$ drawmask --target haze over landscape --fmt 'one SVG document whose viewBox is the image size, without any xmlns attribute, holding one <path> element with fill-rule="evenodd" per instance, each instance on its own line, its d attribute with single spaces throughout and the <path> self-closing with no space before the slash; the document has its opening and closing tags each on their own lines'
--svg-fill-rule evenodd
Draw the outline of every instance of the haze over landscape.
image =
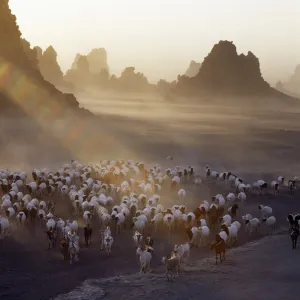
<svg viewBox="0 0 300 300">
<path fill-rule="evenodd" d="M 107 50 L 109 63 L 112 73 L 119 75 L 126 66 L 132 65 L 145 74 L 152 83 L 161 79 L 174 80 L 178 74 L 182 74 L 192 59 L 201 62 L 210 50 L 213 44 L 220 40 L 232 40 L 236 45 L 239 53 L 246 53 L 249 49 L 260 58 L 262 72 L 266 80 L 273 85 L 280 80 L 285 80 L 292 75 L 296 65 L 299 64 L 300 42 L 298 33 L 300 29 L 300 3 L 296 0 L 285 1 L 281 0 L 248 1 L 234 0 L 227 1 L 217 0 L 191 0 L 139 1 L 105 0 L 100 2 L 96 0 L 88 0 L 83 3 L 79 0 L 46 0 L 42 1 L 36 0 L 21 1 L 12 0 L 10 4 L 12 10 L 18 17 L 18 23 L 22 29 L 23 36 L 33 45 L 38 45 L 44 49 L 51 45 L 56 49 L 60 66 L 65 72 L 71 65 L 76 53 L 86 54 L 93 48 L 103 47 Z"/>
<path fill-rule="evenodd" d="M 173 299 L 246 300 L 295 300 L 299 299 L 300 258 L 297 240 L 299 235 L 300 139 L 300 1 L 148 1 L 0 0 L 0 300 L 152 299 L 154 295 L 161 300 Z"/>
</svg>

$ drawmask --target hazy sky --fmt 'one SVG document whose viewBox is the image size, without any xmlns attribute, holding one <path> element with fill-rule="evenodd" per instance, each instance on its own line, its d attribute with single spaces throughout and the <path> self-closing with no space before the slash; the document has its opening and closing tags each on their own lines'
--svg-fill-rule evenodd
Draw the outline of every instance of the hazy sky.
<svg viewBox="0 0 300 300">
<path fill-rule="evenodd" d="M 77 53 L 86 54 L 93 48 L 104 47 L 108 53 L 108 62 L 112 72 L 118 74 L 127 66 L 134 66 L 152 81 L 161 78 L 174 79 L 178 73 L 183 73 L 192 59 L 201 62 L 211 49 L 213 45 L 221 39 L 233 40 L 236 45 L 239 53 L 251 51 L 260 58 L 261 65 L 264 77 L 272 83 L 291 75 L 296 65 L 300 63 L 300 0 L 150 0 L 25 0 L 10 0 L 10 6 L 17 19 L 24 37 L 33 45 L 38 45 L 44 49 L 51 44 L 58 53 L 58 59 L 63 71 L 69 68 Z"/>
</svg>

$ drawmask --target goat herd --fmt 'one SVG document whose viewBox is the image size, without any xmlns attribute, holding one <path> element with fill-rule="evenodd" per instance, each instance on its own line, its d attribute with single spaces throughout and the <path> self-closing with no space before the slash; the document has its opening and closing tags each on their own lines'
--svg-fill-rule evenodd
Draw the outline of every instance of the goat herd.
<svg viewBox="0 0 300 300">
<path fill-rule="evenodd" d="M 78 261 L 80 253 L 79 224 L 84 221 L 84 235 L 86 247 L 90 244 L 95 221 L 100 225 L 101 246 L 110 256 L 114 241 L 125 228 L 131 228 L 133 232 L 133 240 L 140 263 L 140 273 L 150 271 L 152 257 L 154 253 L 154 240 L 150 234 L 145 235 L 146 230 L 154 235 L 160 231 L 169 236 L 174 232 L 185 232 L 190 240 L 186 243 L 175 245 L 171 254 L 162 258 L 168 280 L 179 273 L 181 263 L 190 256 L 190 248 L 208 247 L 216 253 L 216 265 L 219 259 L 221 263 L 225 258 L 226 249 L 236 243 L 241 227 L 249 236 L 256 232 L 272 234 L 277 224 L 271 206 L 259 205 L 256 218 L 249 213 L 242 215 L 238 213 L 239 209 L 245 210 L 248 195 L 263 195 L 268 191 L 275 195 L 281 189 L 285 189 L 285 178 L 280 176 L 269 184 L 262 180 L 247 184 L 239 177 L 229 172 L 218 173 L 205 165 L 203 175 L 195 175 L 193 167 L 183 169 L 179 166 L 162 171 L 158 164 L 147 168 L 143 162 L 104 160 L 95 165 L 84 165 L 72 159 L 71 164 L 64 164 L 56 173 L 46 169 L 32 171 L 32 181 L 28 183 L 28 175 L 24 172 L 11 172 L 7 170 L 0 170 L 1 204 L 0 227 L 1 245 L 5 248 L 5 239 L 25 227 L 40 226 L 45 230 L 49 249 L 55 248 L 58 240 L 63 259 L 71 262 Z M 206 184 L 224 185 L 229 189 L 234 189 L 226 195 L 218 194 L 212 197 L 210 201 L 199 201 L 191 211 L 188 210 L 186 200 L 189 195 L 187 188 L 191 187 L 197 191 Z M 294 250 L 296 247 L 299 230 L 300 215 L 290 214 L 287 219 Z M 57 206 L 67 202 L 70 208 L 71 218 L 67 219 L 57 215 Z M 293 196 L 299 179 L 295 177 L 293 180 L 289 180 L 287 185 L 289 193 Z M 163 206 L 165 194 L 172 199 L 172 207 Z M 113 239 L 112 232 L 116 233 Z M 171 156 L 167 160 L 173 160 Z"/>
</svg>

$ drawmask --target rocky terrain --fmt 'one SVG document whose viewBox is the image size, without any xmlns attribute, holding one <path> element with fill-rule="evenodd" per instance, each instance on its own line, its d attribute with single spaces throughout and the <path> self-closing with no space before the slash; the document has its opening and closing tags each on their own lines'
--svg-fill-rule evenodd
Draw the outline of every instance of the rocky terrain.
<svg viewBox="0 0 300 300">
<path fill-rule="evenodd" d="M 272 88 L 264 79 L 261 73 L 259 60 L 250 50 L 246 55 L 242 54 L 238 55 L 236 47 L 232 41 L 221 41 L 215 44 L 210 52 L 204 59 L 197 75 L 191 78 L 186 76 L 178 76 L 177 85 L 174 94 L 178 93 L 182 95 L 197 96 L 202 95 L 221 96 L 229 96 L 237 98 L 243 96 L 250 97 L 254 96 L 267 97 L 272 97 L 277 100 L 291 100 L 291 97 L 284 94 Z"/>
<path fill-rule="evenodd" d="M 184 75 L 190 77 L 195 77 L 199 72 L 201 65 L 202 64 L 195 61 L 193 59 L 190 63 L 190 64 Z"/>
<path fill-rule="evenodd" d="M 283 82 L 279 81 L 276 85 L 276 89 L 282 92 L 297 98 L 300 99 L 300 65 L 297 65 L 293 74 L 289 79 Z"/>
</svg>

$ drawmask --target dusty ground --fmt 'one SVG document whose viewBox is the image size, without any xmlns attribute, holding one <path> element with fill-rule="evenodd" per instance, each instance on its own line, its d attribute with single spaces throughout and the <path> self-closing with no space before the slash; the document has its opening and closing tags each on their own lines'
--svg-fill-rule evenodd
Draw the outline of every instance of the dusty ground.
<svg viewBox="0 0 300 300">
<path fill-rule="evenodd" d="M 286 235 L 279 235 L 272 237 L 268 237 L 239 248 L 229 251 L 228 260 L 222 265 L 214 265 L 214 258 L 191 262 L 185 266 L 185 272 L 172 282 L 166 282 L 166 277 L 162 274 L 151 274 L 144 276 L 137 274 L 94 280 L 87 280 L 79 287 L 70 293 L 59 296 L 54 300 L 85 299 L 153 299 L 154 294 L 157 299 L 200 299 L 223 300 L 239 299 L 243 300 L 254 299 L 262 300 L 267 299 L 299 299 L 299 290 L 298 285 L 300 278 L 300 274 L 296 266 L 300 260 L 299 252 L 293 253 L 286 241 Z M 285 253 L 287 257 L 281 257 Z M 277 249 L 271 252 L 270 249 Z"/>
<path fill-rule="evenodd" d="M 57 133 L 54 137 L 48 133 L 32 137 L 29 143 L 27 138 L 23 141 L 21 135 L 15 136 L 10 123 L 2 121 L 1 134 L 1 151 L 2 165 L 22 169 L 33 165 L 36 158 L 36 165 L 53 166 L 60 162 L 73 157 L 93 162 L 103 158 L 130 158 L 142 160 L 146 162 L 158 162 L 165 166 L 169 164 L 164 158 L 168 155 L 174 155 L 176 164 L 184 166 L 191 164 L 200 172 L 205 164 L 210 164 L 216 170 L 230 170 L 240 175 L 248 182 L 259 179 L 271 180 L 279 175 L 288 177 L 299 175 L 299 156 L 300 142 L 299 136 L 300 122 L 299 113 L 266 111 L 251 107 L 242 109 L 179 103 L 170 106 L 160 102 L 150 104 L 144 101 L 138 106 L 116 99 L 109 103 L 86 101 L 97 111 L 102 113 L 101 121 L 96 123 L 88 120 L 78 120 L 78 128 L 72 129 L 65 135 Z M 132 243 L 130 229 L 120 236 L 116 236 L 112 257 L 108 258 L 99 249 L 99 238 L 94 236 L 93 245 L 88 249 L 83 248 L 80 262 L 71 266 L 63 262 L 58 251 L 48 251 L 44 232 L 38 226 L 34 233 L 26 229 L 7 239 L 0 251 L 0 299 L 48 299 L 70 291 L 87 279 L 131 275 L 127 278 L 111 279 L 119 284 L 100 281 L 96 286 L 102 288 L 108 298 L 116 298 L 126 293 L 126 297 L 133 299 L 141 295 L 148 299 L 155 291 L 161 298 L 184 299 L 193 299 L 201 295 L 213 299 L 228 299 L 235 296 L 239 299 L 269 299 L 270 294 L 274 289 L 273 299 L 296 299 L 299 293 L 294 286 L 299 280 L 299 273 L 296 268 L 292 268 L 292 264 L 299 265 L 299 251 L 292 251 L 290 241 L 286 235 L 278 236 L 230 253 L 224 266 L 216 267 L 209 261 L 193 270 L 187 265 L 186 273 L 176 280 L 176 290 L 173 292 L 162 276 L 163 269 L 159 262 L 162 255 L 169 253 L 171 246 L 186 239 L 184 235 L 173 235 L 166 243 L 162 232 L 155 239 L 154 274 L 142 279 L 135 275 L 139 268 Z M 286 227 L 285 217 L 288 213 L 300 210 L 298 192 L 293 198 L 285 191 L 275 197 L 271 195 L 249 198 L 244 212 L 257 213 L 257 204 L 271 205 L 278 222 L 278 231 L 283 232 Z M 222 185 L 204 184 L 198 192 L 195 187 L 187 186 L 188 192 L 187 205 L 192 208 L 201 200 L 206 199 L 219 192 L 228 192 Z M 209 255 L 208 249 L 193 249 L 191 261 L 199 261 Z M 60 201 L 58 212 L 61 216 L 68 216 L 70 209 L 67 202 Z M 95 298 L 86 294 L 67 299 L 101 299 L 101 294 L 99 289 Z M 242 234 L 237 246 L 261 237 L 260 235 L 247 238 Z M 176 202 L 175 197 L 166 196 L 162 201 L 169 204 Z M 31 131 L 26 122 L 22 121 L 23 131 Z M 260 267 L 262 258 L 266 263 Z M 88 286 L 85 292 L 93 290 Z M 58 131 L 63 128 L 56 124 Z M 155 286 L 146 284 L 151 281 Z M 97 221 L 93 226 L 97 229 Z M 122 282 L 130 280 L 130 284 Z"/>
</svg>

